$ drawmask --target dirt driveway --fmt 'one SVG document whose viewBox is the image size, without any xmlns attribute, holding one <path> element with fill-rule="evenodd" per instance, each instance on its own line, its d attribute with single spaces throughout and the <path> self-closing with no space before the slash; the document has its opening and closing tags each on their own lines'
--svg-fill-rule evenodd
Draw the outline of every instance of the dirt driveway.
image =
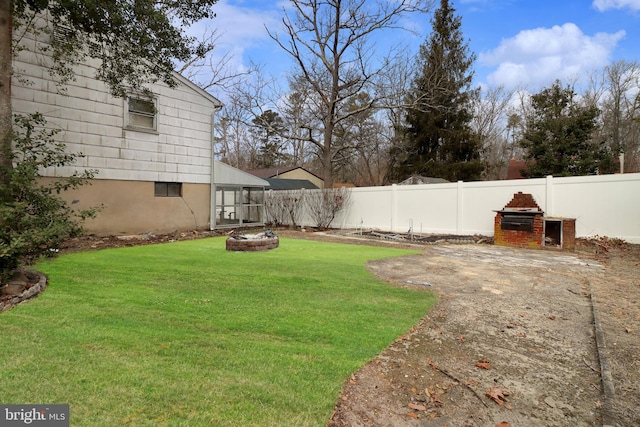
<svg viewBox="0 0 640 427">
<path fill-rule="evenodd" d="M 587 250 L 576 254 L 554 251 L 526 250 L 478 244 L 472 245 L 434 245 L 425 247 L 423 254 L 373 262 L 368 266 L 375 274 L 397 285 L 426 288 L 440 294 L 439 302 L 421 322 L 358 372 L 346 383 L 329 425 L 336 426 L 545 426 L 640 425 L 640 348 L 638 341 L 640 318 L 640 251 L 634 247 L 597 260 Z"/>
</svg>

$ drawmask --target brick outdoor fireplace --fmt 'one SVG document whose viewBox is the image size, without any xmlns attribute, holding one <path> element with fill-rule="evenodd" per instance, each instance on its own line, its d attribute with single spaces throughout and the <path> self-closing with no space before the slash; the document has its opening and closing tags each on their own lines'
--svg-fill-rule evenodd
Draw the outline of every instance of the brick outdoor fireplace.
<svg viewBox="0 0 640 427">
<path fill-rule="evenodd" d="M 575 219 L 567 218 L 545 217 L 544 213 L 534 200 L 531 194 L 525 194 L 518 192 L 506 206 L 496 214 L 494 224 L 494 244 L 530 248 L 553 248 L 571 250 L 575 250 Z"/>
</svg>

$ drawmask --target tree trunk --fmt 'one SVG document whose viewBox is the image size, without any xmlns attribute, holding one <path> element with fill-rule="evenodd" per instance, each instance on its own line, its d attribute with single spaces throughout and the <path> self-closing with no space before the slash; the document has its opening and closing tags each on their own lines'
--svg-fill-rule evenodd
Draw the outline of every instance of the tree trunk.
<svg viewBox="0 0 640 427">
<path fill-rule="evenodd" d="M 333 188 L 333 164 L 332 147 L 333 131 L 334 127 L 330 117 L 325 121 L 324 138 L 322 154 L 322 159 L 324 188 Z"/>
<path fill-rule="evenodd" d="M 11 95 L 12 46 L 12 0 L 0 0 L 0 185 L 6 184 L 7 176 L 7 172 L 12 168 L 12 152 L 11 148 L 12 138 L 12 118 Z"/>
</svg>

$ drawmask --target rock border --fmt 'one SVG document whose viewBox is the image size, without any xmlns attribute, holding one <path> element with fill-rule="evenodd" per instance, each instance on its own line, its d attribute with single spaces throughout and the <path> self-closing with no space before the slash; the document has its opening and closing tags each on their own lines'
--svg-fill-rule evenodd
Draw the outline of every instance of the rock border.
<svg viewBox="0 0 640 427">
<path fill-rule="evenodd" d="M 276 235 L 275 237 L 269 237 L 257 239 L 240 239 L 233 237 L 229 237 L 226 241 L 226 251 L 237 251 L 252 252 L 265 251 L 277 248 L 279 245 L 279 239 Z"/>
<path fill-rule="evenodd" d="M 0 301 L 0 313 L 8 310 L 38 295 L 45 290 L 48 284 L 48 277 L 44 274 L 33 270 L 29 270 L 24 272 L 27 274 L 32 274 L 38 276 L 39 279 L 37 283 L 33 283 L 19 295 L 4 299 L 5 300 Z"/>
</svg>

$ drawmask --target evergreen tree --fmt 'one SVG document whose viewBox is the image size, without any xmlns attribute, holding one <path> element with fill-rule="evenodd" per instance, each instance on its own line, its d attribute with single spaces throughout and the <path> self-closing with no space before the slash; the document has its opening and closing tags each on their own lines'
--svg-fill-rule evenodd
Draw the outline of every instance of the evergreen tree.
<svg viewBox="0 0 640 427">
<path fill-rule="evenodd" d="M 479 179 L 484 168 L 480 158 L 480 143 L 470 126 L 471 119 L 470 102 L 474 92 L 471 88 L 473 74 L 472 67 L 476 56 L 470 52 L 461 32 L 461 18 L 455 15 L 455 10 L 450 4 L 449 0 L 441 0 L 440 6 L 436 11 L 432 20 L 432 32 L 429 38 L 420 48 L 418 60 L 419 75 L 415 77 L 413 92 L 406 104 L 414 106 L 407 110 L 406 125 L 404 129 L 405 140 L 401 145 L 393 148 L 389 177 L 391 181 L 400 181 L 412 175 L 420 175 L 444 178 L 452 181 Z"/>
<path fill-rule="evenodd" d="M 269 168 L 279 166 L 289 157 L 283 151 L 284 142 L 282 136 L 284 129 L 284 123 L 282 118 L 277 112 L 270 110 L 266 110 L 263 114 L 253 119 L 253 126 L 252 133 L 258 140 L 260 144 L 259 146 L 258 163 L 256 166 L 260 168 Z"/>
<path fill-rule="evenodd" d="M 563 88 L 558 80 L 553 85 L 532 96 L 532 114 L 528 117 L 526 130 L 519 144 L 525 151 L 525 159 L 527 163 L 527 169 L 523 171 L 523 176 L 533 178 L 549 175 L 558 176 L 570 176 L 594 174 L 599 172 L 608 173 L 615 167 L 613 155 L 603 142 L 594 141 L 592 137 L 598 128 L 597 120 L 600 112 L 594 105 L 582 105 L 575 101 L 575 94 L 572 88 L 568 87 Z"/>
</svg>

